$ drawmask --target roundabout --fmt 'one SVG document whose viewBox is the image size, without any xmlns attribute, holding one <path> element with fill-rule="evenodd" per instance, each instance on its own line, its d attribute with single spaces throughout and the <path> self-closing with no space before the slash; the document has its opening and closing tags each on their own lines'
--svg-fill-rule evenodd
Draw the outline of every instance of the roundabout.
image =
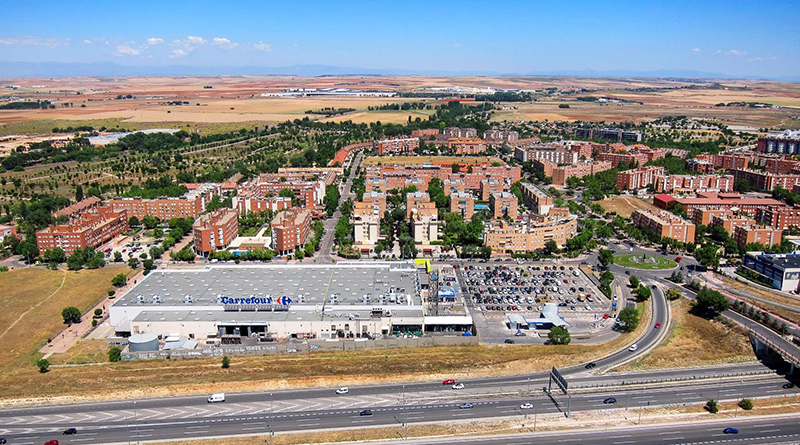
<svg viewBox="0 0 800 445">
<path fill-rule="evenodd" d="M 614 264 L 627 268 L 649 270 L 666 270 L 678 267 L 678 264 L 674 261 L 662 256 L 649 254 L 623 254 L 619 255 L 615 255 L 613 259 Z"/>
</svg>

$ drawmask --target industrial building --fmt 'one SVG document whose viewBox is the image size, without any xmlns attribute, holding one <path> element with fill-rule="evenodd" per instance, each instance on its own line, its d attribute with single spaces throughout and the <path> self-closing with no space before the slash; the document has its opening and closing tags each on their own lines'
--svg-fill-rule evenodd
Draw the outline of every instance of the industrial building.
<svg viewBox="0 0 800 445">
<path fill-rule="evenodd" d="M 123 336 L 150 333 L 165 337 L 182 337 L 202 343 L 240 343 L 250 341 L 267 341 L 297 338 L 373 338 L 400 332 L 431 332 L 446 329 L 472 331 L 472 319 L 468 316 L 426 316 L 423 306 L 424 290 L 421 285 L 421 277 L 427 282 L 427 274 L 410 262 L 341 263 L 334 265 L 250 266 L 208 266 L 204 268 L 153 271 L 116 301 L 109 309 L 110 322 L 118 334 Z"/>
<path fill-rule="evenodd" d="M 797 290 L 800 283 L 800 254 L 766 254 L 762 252 L 749 252 L 745 255 L 743 266 L 744 268 L 761 276 L 775 288 L 784 291 L 788 291 Z"/>
</svg>

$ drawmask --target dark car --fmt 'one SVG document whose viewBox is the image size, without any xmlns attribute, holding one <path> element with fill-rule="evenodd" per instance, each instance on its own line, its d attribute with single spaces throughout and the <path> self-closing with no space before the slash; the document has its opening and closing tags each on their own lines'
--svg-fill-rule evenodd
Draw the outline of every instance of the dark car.
<svg viewBox="0 0 800 445">
<path fill-rule="evenodd" d="M 512 339 L 505 339 L 504 343 L 509 344 L 515 344 L 515 341 Z"/>
<path fill-rule="evenodd" d="M 617 399 L 613 397 L 610 397 L 603 400 L 604 405 L 605 404 L 613 404 L 617 403 Z"/>
<path fill-rule="evenodd" d="M 782 386 L 785 389 L 790 389 L 795 387 L 796 386 L 792 383 L 787 383 Z"/>
<path fill-rule="evenodd" d="M 362 416 L 370 416 L 373 414 L 371 410 L 367 409 L 359 412 L 359 415 Z"/>
<path fill-rule="evenodd" d="M 469 409 L 473 408 L 474 404 L 472 403 L 463 403 L 459 405 L 459 409 Z"/>
<path fill-rule="evenodd" d="M 78 432 L 76 428 L 69 428 L 65 430 L 64 430 L 62 434 L 65 435 L 74 435 Z"/>
<path fill-rule="evenodd" d="M 589 363 L 585 365 L 585 369 L 592 369 L 596 367 L 596 364 L 592 362 Z"/>
<path fill-rule="evenodd" d="M 724 434 L 737 434 L 739 433 L 738 429 L 730 427 L 726 428 L 723 431 Z"/>
<path fill-rule="evenodd" d="M 7 444 L 7 440 L 4 438 L 0 438 L 0 444 Z"/>
</svg>

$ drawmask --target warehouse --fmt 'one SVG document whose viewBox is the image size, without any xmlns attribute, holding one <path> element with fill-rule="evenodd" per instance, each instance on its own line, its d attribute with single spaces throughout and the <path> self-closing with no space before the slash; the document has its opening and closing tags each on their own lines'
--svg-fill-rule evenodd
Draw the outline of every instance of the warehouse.
<svg viewBox="0 0 800 445">
<path fill-rule="evenodd" d="M 109 310 L 110 322 L 119 335 L 153 333 L 163 337 L 178 336 L 209 343 L 217 342 L 238 344 L 253 341 L 270 341 L 297 338 L 372 338 L 399 333 L 434 331 L 439 321 L 446 322 L 449 328 L 459 324 L 466 331 L 472 328 L 472 318 L 435 317 L 425 316 L 420 278 L 427 276 L 411 262 L 377 262 L 373 263 L 339 263 L 335 265 L 239 266 L 210 266 L 194 269 L 157 270 L 152 272 L 113 304 Z"/>
</svg>

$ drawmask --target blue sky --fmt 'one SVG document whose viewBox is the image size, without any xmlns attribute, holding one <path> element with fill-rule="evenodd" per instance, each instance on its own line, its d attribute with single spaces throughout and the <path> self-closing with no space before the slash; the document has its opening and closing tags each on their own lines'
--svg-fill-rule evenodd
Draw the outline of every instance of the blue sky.
<svg viewBox="0 0 800 445">
<path fill-rule="evenodd" d="M 260 2 L 240 1 L 22 1 L 0 0 L 4 18 L 0 31 L 0 62 L 106 62 L 136 66 L 261 66 L 322 65 L 424 71 L 481 71 L 503 73 L 521 73 L 566 70 L 694 70 L 746 76 L 782 77 L 800 75 L 800 1 L 550 1 L 309 1 Z"/>
</svg>

